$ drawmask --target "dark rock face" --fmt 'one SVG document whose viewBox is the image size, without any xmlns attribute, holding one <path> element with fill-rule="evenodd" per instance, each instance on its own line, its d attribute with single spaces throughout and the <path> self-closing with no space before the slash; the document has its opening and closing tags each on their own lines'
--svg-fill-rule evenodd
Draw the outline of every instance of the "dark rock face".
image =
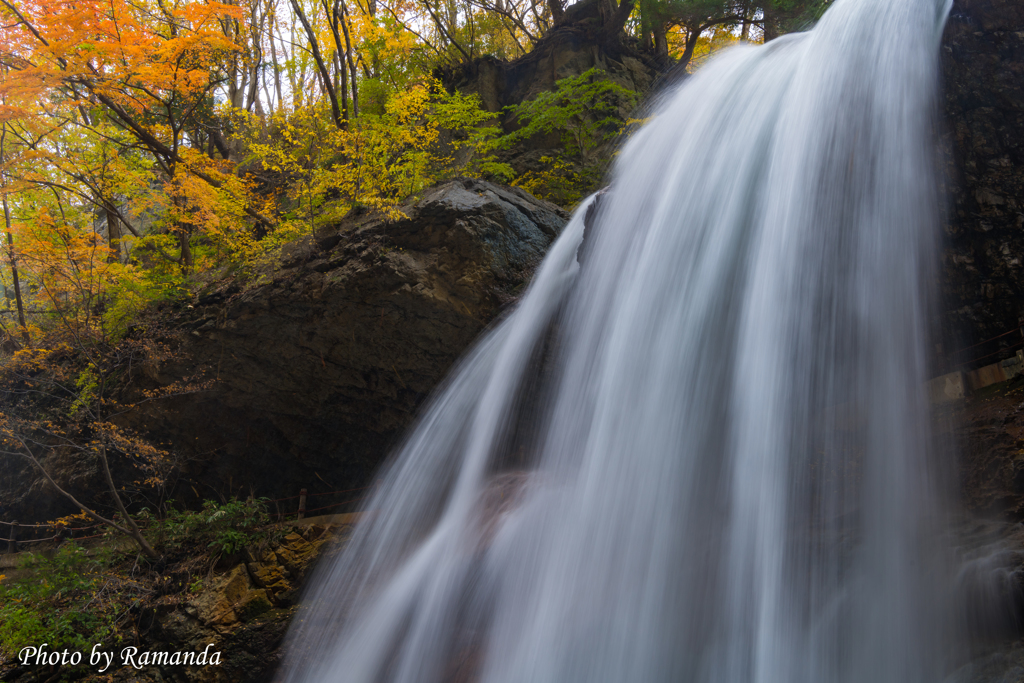
<svg viewBox="0 0 1024 683">
<path fill-rule="evenodd" d="M 970 512 L 984 517 L 1003 516 L 1016 521 L 1024 521 L 1024 461 L 1020 456 L 1024 443 L 1024 380 L 1017 378 L 1012 381 L 991 386 L 964 400 L 963 406 L 956 409 L 953 422 L 956 426 L 955 434 L 961 456 L 959 476 L 963 505 Z"/>
<path fill-rule="evenodd" d="M 240 292 L 231 281 L 203 295 L 183 323 L 190 328 L 178 362 L 146 370 L 154 382 L 163 386 L 200 370 L 216 380 L 209 391 L 166 402 L 131 420 L 130 426 L 169 443 L 187 459 L 185 478 L 174 494 L 178 499 L 224 495 L 293 496 L 306 487 L 312 495 L 364 486 L 424 400 L 466 348 L 522 287 L 567 219 L 566 213 L 521 191 L 473 180 L 453 180 L 429 190 L 422 199 L 405 209 L 408 218 L 390 223 L 369 215 L 348 220 L 334 230 L 289 245 L 280 268 L 259 285 Z M 310 498 L 309 509 L 337 502 L 339 498 Z M 294 511 L 295 500 L 282 505 L 282 512 Z"/>
<path fill-rule="evenodd" d="M 592 29 L 598 20 L 596 2 L 577 2 L 567 10 L 566 23 L 552 30 L 539 41 L 532 51 L 510 63 L 487 55 L 462 66 L 458 72 L 447 75 L 445 79 L 449 86 L 466 93 L 479 94 L 485 110 L 502 113 L 504 107 L 517 105 L 544 92 L 557 90 L 556 81 L 566 78 L 578 76 L 593 68 L 604 71 L 603 78 L 642 96 L 656 89 L 655 84 L 663 79 L 663 67 L 652 56 L 635 49 L 627 40 L 602 38 Z M 560 134 L 556 132 L 522 141 L 500 155 L 502 160 L 508 163 L 519 173 L 543 173 L 551 169 L 546 157 L 567 156 Z M 591 152 L 592 159 L 607 160 L 614 149 L 616 141 L 606 141 Z M 502 126 L 509 133 L 522 125 L 509 111 L 501 115 Z M 619 104 L 618 118 L 623 122 L 634 113 L 628 105 Z"/>
<path fill-rule="evenodd" d="M 1024 317 L 1024 4 L 1017 0 L 956 0 L 948 24 L 942 48 L 945 89 L 946 145 L 950 153 L 951 202 L 943 264 L 943 333 L 953 348 L 961 348 L 1014 329 Z M 1014 334 L 952 360 L 962 362 L 1021 343 L 1020 335 Z M 1005 356 L 996 354 L 980 364 L 991 363 Z"/>
<path fill-rule="evenodd" d="M 639 93 L 646 93 L 658 78 L 659 70 L 649 57 L 618 43 L 611 44 L 599 42 L 586 32 L 570 27 L 556 29 L 539 43 L 534 50 L 517 60 L 508 63 L 489 56 L 479 59 L 453 78 L 453 84 L 461 91 L 479 94 L 487 111 L 500 112 L 504 106 L 514 105 L 534 97 L 542 92 L 555 90 L 557 80 L 579 75 L 592 68 L 602 69 L 610 80 Z"/>
</svg>

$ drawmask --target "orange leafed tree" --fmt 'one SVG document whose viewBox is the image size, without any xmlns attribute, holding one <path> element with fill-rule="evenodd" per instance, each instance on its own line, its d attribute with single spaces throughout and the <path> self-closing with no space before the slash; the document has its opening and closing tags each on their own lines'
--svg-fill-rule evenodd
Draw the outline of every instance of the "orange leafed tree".
<svg viewBox="0 0 1024 683">
<path fill-rule="evenodd" d="M 5 411 L 0 417 L 0 451 L 30 459 L 46 475 L 40 456 L 57 448 L 75 448 L 96 456 L 122 522 L 112 521 L 61 490 L 92 517 L 134 537 L 146 555 L 156 555 L 128 515 L 110 473 L 107 453 L 118 452 L 129 458 L 149 448 L 142 440 L 121 438 L 109 419 L 130 407 L 112 404 L 108 392 L 119 372 L 112 361 L 137 342 L 110 336 L 125 326 L 114 321 L 131 290 L 145 285 L 135 265 L 121 263 L 113 228 L 106 247 L 92 227 L 92 215 L 106 212 L 109 223 L 129 187 L 137 189 L 147 184 L 125 180 L 132 169 L 129 159 L 144 159 L 139 167 L 152 168 L 152 184 L 166 188 L 172 204 L 165 213 L 177 217 L 189 214 L 189 205 L 203 206 L 202 186 L 215 194 L 237 189 L 219 153 L 213 99 L 237 46 L 225 35 L 224 22 L 238 18 L 238 8 L 215 2 L 32 1 L 0 0 L 0 133 L 0 183 L 12 270 L 16 259 L 31 273 L 35 304 L 54 328 L 49 336 L 61 340 L 80 368 L 64 379 L 55 365 L 45 367 L 46 387 L 34 387 L 66 403 L 63 422 L 52 424 Z M 166 228 L 180 238 L 177 261 L 187 268 L 191 260 L 189 241 L 194 226 L 179 220 Z M 28 349 L 5 365 L 5 377 L 17 382 L 35 381 L 18 373 Z M 175 391 L 196 391 L 192 385 Z"/>
<path fill-rule="evenodd" d="M 214 91 L 224 83 L 228 66 L 234 64 L 238 45 L 223 27 L 241 18 L 239 7 L 217 2 L 124 2 L 120 0 L 61 0 L 42 2 L 0 0 L 0 16 L 6 28 L 0 36 L 0 98 L 6 105 L 0 116 L 15 131 L 23 147 L 45 150 L 44 138 L 60 127 L 80 126 L 109 141 L 113 137 L 102 130 L 113 125 L 118 131 L 117 139 L 152 159 L 163 183 L 183 183 L 181 175 L 197 178 L 215 191 L 225 187 L 224 161 L 229 155 L 214 107 Z M 176 258 L 186 268 L 191 266 L 192 257 L 189 241 L 195 225 L 183 224 L 170 227 L 179 237 L 180 252 Z M 245 212 L 265 225 L 270 221 L 246 205 Z M 110 209 L 116 202 L 106 196 L 97 203 Z M 188 153 L 203 149 L 207 154 Z"/>
<path fill-rule="evenodd" d="M 118 0 L 30 2 L 2 0 L 5 28 L 0 41 L 0 57 L 5 67 L 0 93 L 8 93 L 13 102 L 21 101 L 23 112 L 39 105 L 52 115 L 56 108 L 77 107 L 86 124 L 90 118 L 89 111 L 99 104 L 165 164 L 174 164 L 187 126 L 195 124 L 220 77 L 218 66 L 237 47 L 223 33 L 221 19 L 238 15 L 239 8 L 215 2 L 129 3 Z"/>
</svg>

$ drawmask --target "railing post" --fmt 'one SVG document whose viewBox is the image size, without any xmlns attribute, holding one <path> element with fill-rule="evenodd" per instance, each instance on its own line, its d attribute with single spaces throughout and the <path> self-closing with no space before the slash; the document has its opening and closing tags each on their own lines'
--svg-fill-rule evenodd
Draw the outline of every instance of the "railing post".
<svg viewBox="0 0 1024 683">
<path fill-rule="evenodd" d="M 297 519 L 303 519 L 306 511 L 306 507 L 307 489 L 304 488 L 300 490 L 299 501 L 298 514 Z"/>
<path fill-rule="evenodd" d="M 13 553 L 17 552 L 17 536 L 18 522 L 14 520 L 11 524 L 10 529 L 8 544 L 8 553 Z"/>
</svg>

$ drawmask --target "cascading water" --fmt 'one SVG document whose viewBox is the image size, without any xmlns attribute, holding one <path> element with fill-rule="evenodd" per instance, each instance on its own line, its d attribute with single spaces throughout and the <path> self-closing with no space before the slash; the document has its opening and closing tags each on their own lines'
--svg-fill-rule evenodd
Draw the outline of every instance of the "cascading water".
<svg viewBox="0 0 1024 683">
<path fill-rule="evenodd" d="M 547 257 L 517 310 L 480 341 L 432 402 L 385 475 L 367 516 L 338 560 L 320 574 L 300 623 L 291 634 L 284 681 L 547 683 L 697 682 L 738 683 L 910 683 L 942 680 L 948 607 L 943 598 L 924 383 L 926 278 L 934 256 L 938 201 L 931 134 L 939 38 L 948 8 L 946 0 L 838 0 L 813 31 L 726 52 L 664 99 L 655 117 L 624 147 L 607 194 L 581 207 Z M 593 220 L 577 259 L 588 209 Z"/>
</svg>

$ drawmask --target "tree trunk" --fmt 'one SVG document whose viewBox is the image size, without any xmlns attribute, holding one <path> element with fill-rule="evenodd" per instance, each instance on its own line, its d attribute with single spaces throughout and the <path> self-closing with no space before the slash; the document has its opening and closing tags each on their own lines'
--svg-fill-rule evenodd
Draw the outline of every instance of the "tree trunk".
<svg viewBox="0 0 1024 683">
<path fill-rule="evenodd" d="M 300 5 L 297 0 L 290 0 L 294 13 L 301 23 L 309 41 L 309 46 L 317 68 L 325 92 L 329 99 L 332 110 L 332 116 L 337 127 L 344 128 L 337 97 L 331 80 L 329 71 L 323 59 L 315 33 Z"/>
<path fill-rule="evenodd" d="M 171 231 L 178 240 L 179 252 L 177 262 L 184 274 L 190 273 L 193 265 L 193 255 L 190 242 L 194 227 L 193 225 L 186 223 L 178 223 Z M 182 214 L 186 213 L 187 207 L 181 199 L 177 199 L 176 203 Z"/>
<path fill-rule="evenodd" d="M 240 81 L 234 88 L 232 95 L 232 108 L 241 110 L 245 108 L 245 95 L 247 91 L 248 77 L 248 70 L 242 65 L 237 70 Z"/>
<path fill-rule="evenodd" d="M 680 57 L 679 64 L 682 68 L 686 68 L 691 61 L 699 40 L 700 36 L 703 32 L 701 28 L 690 30 L 687 31 L 687 39 L 685 49 L 683 55 Z"/>
<path fill-rule="evenodd" d="M 274 72 L 274 83 L 276 99 L 275 105 L 277 109 L 283 109 L 284 105 L 281 76 L 281 67 L 278 61 L 276 49 L 276 40 L 280 38 L 279 31 L 275 31 L 275 27 L 280 28 L 277 24 L 276 19 L 272 13 L 271 18 L 270 40 L 271 48 L 271 54 Z"/>
<path fill-rule="evenodd" d="M 12 274 L 12 284 L 14 291 L 19 324 L 24 342 L 28 344 L 30 340 L 27 328 L 22 295 L 21 292 L 19 275 L 14 247 L 11 216 L 7 199 L 5 195 L 2 200 L 7 240 L 8 242 L 8 253 L 9 263 Z"/>
<path fill-rule="evenodd" d="M 256 48 L 257 59 L 249 71 L 249 87 L 246 99 L 245 110 L 250 113 L 255 108 L 256 114 L 261 118 L 265 115 L 259 97 L 259 80 L 260 66 L 262 62 L 262 54 L 260 50 Z"/>
<path fill-rule="evenodd" d="M 104 207 L 106 216 L 108 235 L 108 243 L 110 250 L 108 258 L 108 263 L 117 263 L 120 261 L 122 233 L 120 227 L 120 223 L 116 212 L 112 206 L 107 205 Z"/>
<path fill-rule="evenodd" d="M 766 43 L 779 37 L 778 15 L 773 3 L 770 0 L 763 5 L 763 28 L 764 42 Z"/>
<path fill-rule="evenodd" d="M 458 25 L 458 12 L 456 4 L 454 0 L 445 0 L 446 10 L 448 17 L 448 26 L 451 32 L 454 32 Z"/>
<path fill-rule="evenodd" d="M 340 21 L 344 36 L 346 49 L 345 54 L 349 66 L 351 78 L 352 108 L 352 114 L 354 118 L 358 118 L 359 114 L 359 110 L 357 80 L 357 70 L 348 28 L 347 23 L 347 7 L 344 0 L 340 0 Z"/>
<path fill-rule="evenodd" d="M 346 73 L 346 66 L 343 55 L 347 52 L 347 40 L 343 41 L 339 31 L 339 26 L 344 21 L 338 0 L 334 0 L 333 5 L 328 7 L 327 0 L 323 0 L 323 6 L 328 19 L 335 45 L 335 53 L 332 62 L 337 76 L 337 80 L 340 85 L 340 102 L 342 109 L 342 118 L 347 123 L 349 119 L 348 90 L 348 77 Z"/>
<path fill-rule="evenodd" d="M 669 57 L 667 37 L 667 25 L 664 23 L 657 23 L 652 28 L 654 44 L 654 54 L 660 60 L 667 61 Z"/>
<path fill-rule="evenodd" d="M 6 193 L 2 196 L 2 203 L 7 241 L 9 264 L 12 275 L 12 283 L 14 290 L 19 323 L 24 341 L 27 345 L 30 341 L 26 323 L 23 301 L 20 286 L 20 282 L 14 245 L 11 214 Z M 6 121 L 0 130 L 0 163 L 4 163 L 6 159 Z"/>
<path fill-rule="evenodd" d="M 555 26 L 559 26 L 562 22 L 564 17 L 564 6 L 561 0 L 547 0 L 548 9 L 551 13 L 552 19 Z"/>
<path fill-rule="evenodd" d="M 616 8 L 613 0 L 601 0 L 599 7 L 599 12 L 602 23 L 602 33 L 605 40 L 609 39 L 616 38 L 622 31 L 635 5 L 635 0 L 622 0 Z"/>
<path fill-rule="evenodd" d="M 343 117 L 347 123 L 349 119 L 349 107 L 348 80 L 343 59 L 343 54 L 339 52 L 335 56 L 335 63 L 336 67 L 339 71 L 339 80 L 341 88 L 341 101 L 343 109 Z"/>
<path fill-rule="evenodd" d="M 653 51 L 653 34 L 650 19 L 647 12 L 641 11 L 641 28 L 640 49 L 646 51 Z"/>
<path fill-rule="evenodd" d="M 128 513 L 118 492 L 110 471 L 105 446 L 101 445 L 97 452 L 103 468 L 104 476 L 117 508 L 123 516 L 129 536 L 133 538 L 145 554 L 153 559 L 159 559 L 160 555 L 155 551 L 145 538 L 134 520 Z"/>
</svg>

